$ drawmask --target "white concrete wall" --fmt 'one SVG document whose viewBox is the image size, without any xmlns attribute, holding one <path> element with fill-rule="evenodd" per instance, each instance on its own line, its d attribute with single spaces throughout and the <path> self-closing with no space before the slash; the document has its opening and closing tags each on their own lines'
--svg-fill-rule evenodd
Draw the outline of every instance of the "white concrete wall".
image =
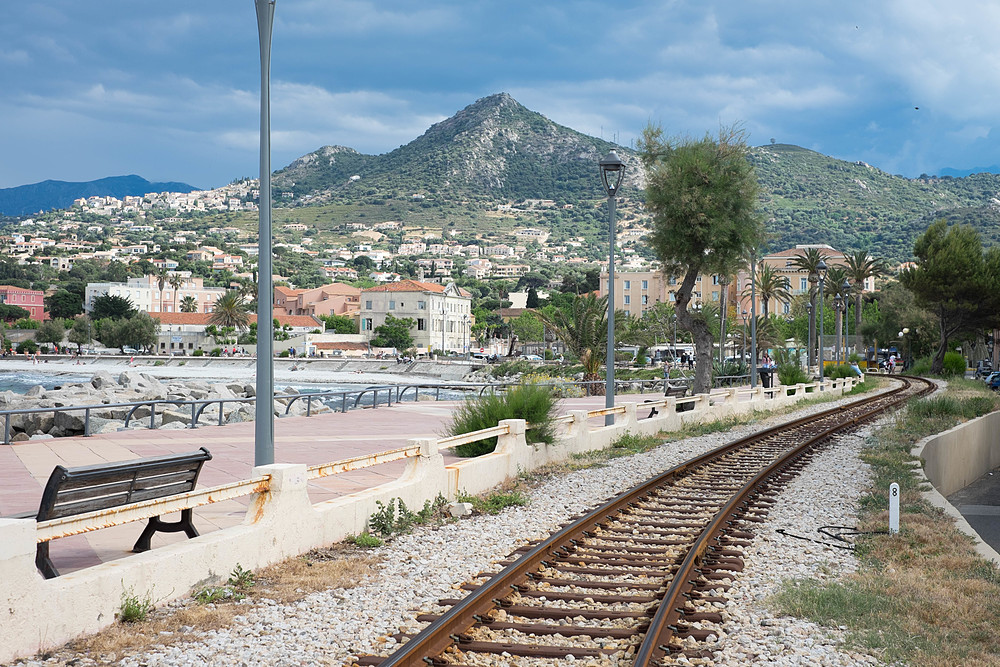
<svg viewBox="0 0 1000 667">
<path fill-rule="evenodd" d="M 947 496 L 963 488 L 1000 465 L 1000 413 L 995 412 L 969 421 L 928 439 L 924 444 L 913 451 L 914 455 L 923 458 L 925 474 L 941 495 Z"/>
<path fill-rule="evenodd" d="M 643 436 L 677 429 L 686 424 L 792 405 L 807 396 L 804 385 L 798 385 L 789 397 L 786 392 L 769 400 L 760 389 L 747 400 L 737 400 L 736 391 L 685 399 L 695 404 L 694 410 L 675 412 L 676 398 L 668 398 L 657 416 L 647 419 L 649 404 L 625 403 L 625 416 L 617 415 L 615 425 L 591 427 L 584 410 L 572 413 L 573 419 L 555 445 L 527 445 L 524 420 L 509 420 L 510 434 L 500 437 L 495 452 L 446 466 L 435 439 L 417 439 L 410 442 L 422 448 L 419 456 L 411 459 L 403 475 L 393 482 L 314 505 L 309 503 L 305 465 L 277 464 L 255 468 L 254 475 L 271 475 L 270 490 L 252 502 L 241 525 L 46 580 L 35 569 L 36 524 L 33 520 L 0 519 L 0 658 L 3 662 L 62 644 L 80 635 L 94 632 L 113 623 L 125 590 L 161 602 L 188 595 L 195 588 L 224 581 L 237 564 L 253 570 L 364 531 L 377 502 L 399 497 L 414 511 L 440 494 L 452 500 L 459 492 L 477 494 L 547 463 L 566 459 L 575 453 L 606 448 L 627 432 Z M 855 380 L 826 381 L 822 390 L 838 396 L 854 387 Z"/>
</svg>

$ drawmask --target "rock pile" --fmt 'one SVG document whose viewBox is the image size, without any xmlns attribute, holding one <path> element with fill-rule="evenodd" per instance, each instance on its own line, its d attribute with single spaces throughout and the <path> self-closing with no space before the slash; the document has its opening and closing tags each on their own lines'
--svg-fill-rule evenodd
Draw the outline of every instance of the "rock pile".
<svg viewBox="0 0 1000 667">
<path fill-rule="evenodd" d="M 219 424 L 222 409 L 222 423 L 227 424 L 255 420 L 255 385 L 251 383 L 212 383 L 188 380 L 163 382 L 149 375 L 132 371 L 124 371 L 116 378 L 106 371 L 99 371 L 86 383 L 71 383 L 49 390 L 37 384 L 22 395 L 10 391 L 0 392 L 0 411 L 32 410 L 11 415 L 10 422 L 11 441 L 83 435 L 85 429 L 86 409 L 64 410 L 89 406 L 89 431 L 91 435 L 112 432 L 129 428 L 148 428 L 152 405 L 125 406 L 119 404 L 158 401 L 175 401 L 175 405 L 157 404 L 154 420 L 155 428 L 188 429 L 196 413 L 198 425 Z M 305 415 L 306 400 L 294 400 L 300 393 L 291 387 L 275 392 L 274 415 L 285 416 L 289 404 L 288 416 Z M 313 400 L 310 412 L 316 414 L 331 411 L 327 407 Z M 191 401 L 219 401 L 205 404 Z"/>
</svg>

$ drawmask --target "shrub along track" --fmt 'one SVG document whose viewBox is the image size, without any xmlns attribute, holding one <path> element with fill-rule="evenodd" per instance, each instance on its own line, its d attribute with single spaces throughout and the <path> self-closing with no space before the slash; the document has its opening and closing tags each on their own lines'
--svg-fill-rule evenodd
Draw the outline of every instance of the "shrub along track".
<svg viewBox="0 0 1000 667">
<path fill-rule="evenodd" d="M 676 656 L 710 658 L 712 653 L 698 642 L 714 639 L 727 600 L 722 594 L 743 567 L 741 547 L 749 546 L 755 524 L 764 521 L 773 496 L 807 463 L 811 453 L 834 436 L 848 432 L 910 398 L 930 392 L 935 387 L 924 379 L 899 377 L 900 385 L 891 391 L 772 428 L 728 444 L 675 467 L 604 503 L 539 543 L 520 550 L 482 585 L 466 584 L 471 593 L 462 600 L 441 600 L 452 608 L 442 615 L 422 615 L 417 620 L 431 622 L 418 635 L 399 637 L 406 642 L 391 657 L 361 656 L 359 665 L 403 666 L 420 665 L 552 664 L 570 657 L 603 663 L 644 665 L 671 664 Z"/>
</svg>

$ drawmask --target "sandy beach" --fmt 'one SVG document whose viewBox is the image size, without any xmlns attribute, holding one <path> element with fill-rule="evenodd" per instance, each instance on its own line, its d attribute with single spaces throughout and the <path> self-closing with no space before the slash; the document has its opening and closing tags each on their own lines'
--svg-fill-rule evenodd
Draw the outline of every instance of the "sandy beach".
<svg viewBox="0 0 1000 667">
<path fill-rule="evenodd" d="M 79 360 L 65 357 L 44 358 L 40 356 L 37 363 L 20 358 L 0 360 L 0 372 L 35 373 L 54 376 L 71 376 L 90 375 L 103 370 L 114 375 L 127 370 L 139 372 L 161 379 L 253 382 L 256 376 L 256 360 L 248 357 L 224 358 L 159 359 L 154 357 L 136 357 L 132 362 L 126 357 L 90 357 Z M 397 365 L 394 360 L 345 362 L 322 360 L 302 360 L 276 359 L 274 365 L 274 379 L 276 387 L 286 384 L 337 384 L 386 385 L 409 384 L 453 384 L 460 382 L 468 367 L 422 362 L 420 372 L 393 372 Z M 350 369 L 334 370 L 346 366 Z"/>
</svg>

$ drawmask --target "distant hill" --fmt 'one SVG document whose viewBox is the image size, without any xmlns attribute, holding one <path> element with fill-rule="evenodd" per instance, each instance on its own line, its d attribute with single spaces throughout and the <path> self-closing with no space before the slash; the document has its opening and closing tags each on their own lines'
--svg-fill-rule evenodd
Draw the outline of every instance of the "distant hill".
<svg viewBox="0 0 1000 667">
<path fill-rule="evenodd" d="M 103 178 L 87 182 L 71 182 L 48 180 L 38 183 L 9 188 L 0 188 L 0 214 L 11 216 L 20 216 L 48 210 L 70 208 L 75 199 L 96 196 L 112 196 L 120 199 L 125 196 L 139 196 L 155 192 L 189 192 L 198 189 L 185 183 L 169 182 L 150 182 L 136 175 Z"/>
<path fill-rule="evenodd" d="M 297 160 L 275 174 L 276 188 L 296 194 L 293 205 L 348 204 L 350 220 L 379 218 L 387 206 L 403 222 L 422 220 L 435 211 L 453 221 L 464 210 L 472 224 L 477 224 L 474 212 L 498 203 L 547 198 L 558 203 L 583 204 L 571 212 L 550 213 L 535 222 L 558 236 L 582 236 L 597 242 L 604 231 L 603 194 L 598 178 L 597 162 L 609 149 L 616 149 L 626 165 L 627 180 L 621 195 L 638 203 L 643 197 L 643 173 L 636 152 L 558 125 L 502 93 L 480 99 L 400 148 L 380 156 L 365 155 L 346 147 L 324 147 Z M 794 145 L 774 144 L 752 148 L 751 155 L 761 186 L 761 208 L 768 225 L 770 248 L 786 248 L 799 243 L 828 243 L 846 252 L 867 246 L 877 256 L 900 260 L 910 258 L 915 237 L 939 216 L 976 225 L 987 243 L 1000 243 L 1000 175 L 981 173 L 958 179 L 947 176 L 910 179 L 890 174 L 865 163 L 841 161 Z M 419 207 L 407 202 L 415 195 L 427 197 Z M 332 226 L 344 221 L 329 216 Z"/>
<path fill-rule="evenodd" d="M 343 147 L 323 147 L 275 173 L 276 188 L 325 200 L 335 197 L 357 198 L 368 196 L 387 197 L 426 194 L 455 199 L 553 199 L 567 202 L 594 198 L 598 160 L 611 149 L 617 149 L 628 167 L 629 183 L 633 189 L 642 182 L 637 160 L 632 151 L 557 124 L 520 104 L 508 94 L 502 93 L 480 99 L 449 118 L 432 126 L 419 138 L 386 154 L 371 157 Z"/>
</svg>

